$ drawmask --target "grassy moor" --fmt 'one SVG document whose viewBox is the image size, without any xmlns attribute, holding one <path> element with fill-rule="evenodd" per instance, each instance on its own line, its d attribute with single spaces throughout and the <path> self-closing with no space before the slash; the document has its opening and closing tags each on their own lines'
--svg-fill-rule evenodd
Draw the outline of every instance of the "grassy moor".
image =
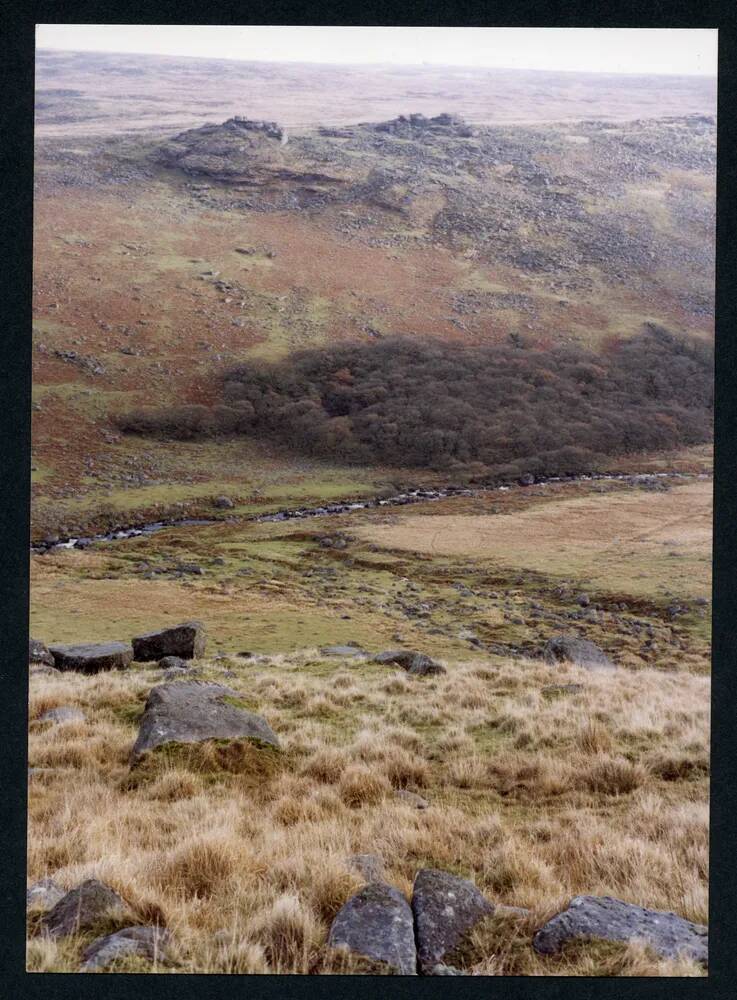
<svg viewBox="0 0 737 1000">
<path fill-rule="evenodd" d="M 463 68 L 286 64 L 38 50 L 36 116 L 27 969 L 38 972 L 242 973 L 587 976 L 704 976 L 707 968 L 715 119 L 715 81 L 707 77 L 624 76 Z"/>
</svg>

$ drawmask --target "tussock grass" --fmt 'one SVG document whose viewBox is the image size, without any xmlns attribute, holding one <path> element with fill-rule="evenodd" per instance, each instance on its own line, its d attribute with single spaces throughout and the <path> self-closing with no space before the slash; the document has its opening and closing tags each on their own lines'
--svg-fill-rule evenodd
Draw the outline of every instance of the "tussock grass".
<svg viewBox="0 0 737 1000">
<path fill-rule="evenodd" d="M 140 706 L 160 675 L 150 668 L 96 675 L 34 676 L 31 682 L 31 718 L 58 704 L 74 704 L 85 710 L 85 723 L 30 727 L 30 765 L 52 769 L 31 780 L 29 796 L 29 878 L 52 876 L 67 889 L 92 876 L 108 881 L 130 904 L 141 921 L 165 924 L 172 934 L 172 972 L 298 973 L 366 971 L 358 961 L 328 954 L 325 943 L 333 915 L 363 882 L 346 860 L 355 852 L 381 855 L 390 882 L 409 895 L 416 869 L 430 864 L 470 878 L 496 903 L 532 908 L 530 919 L 495 919 L 463 959 L 469 972 L 485 975 L 693 975 L 699 971 L 690 963 L 670 963 L 635 947 L 578 949 L 554 959 L 536 956 L 530 946 L 532 931 L 577 893 L 606 894 L 707 922 L 709 681 L 705 676 L 643 669 L 599 676 L 571 667 L 551 668 L 539 662 L 486 657 L 447 663 L 447 675 L 418 679 L 388 668 L 345 664 L 310 651 L 231 664 L 227 684 L 274 727 L 283 745 L 278 767 L 229 765 L 222 746 L 208 743 L 195 754 L 158 754 L 155 768 L 130 770 L 130 752 L 136 733 L 135 714 L 125 706 Z M 27 965 L 37 971 L 75 971 L 85 940 L 54 943 L 30 938 Z M 540 690 L 551 682 L 584 684 L 576 697 L 547 699 Z M 394 794 L 402 788 L 420 792 L 431 805 L 418 811 Z M 203 678 L 222 681 L 221 664 L 203 662 Z"/>
</svg>

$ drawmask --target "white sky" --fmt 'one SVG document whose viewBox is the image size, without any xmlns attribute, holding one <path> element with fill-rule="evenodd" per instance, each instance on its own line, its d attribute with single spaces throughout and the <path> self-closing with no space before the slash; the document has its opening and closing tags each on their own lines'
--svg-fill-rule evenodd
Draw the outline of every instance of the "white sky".
<svg viewBox="0 0 737 1000">
<path fill-rule="evenodd" d="M 717 75 L 717 29 L 510 28 L 412 27 L 230 26 L 46 24 L 37 26 L 37 47 L 45 49 L 139 53 L 282 62 L 427 64 L 621 73 Z"/>
</svg>

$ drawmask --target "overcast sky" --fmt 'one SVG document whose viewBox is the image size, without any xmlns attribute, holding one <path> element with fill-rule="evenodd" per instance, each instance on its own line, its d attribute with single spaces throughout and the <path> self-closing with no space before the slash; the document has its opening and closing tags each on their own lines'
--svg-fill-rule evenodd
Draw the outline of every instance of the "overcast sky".
<svg viewBox="0 0 737 1000">
<path fill-rule="evenodd" d="M 37 47 L 47 49 L 124 52 L 248 60 L 355 64 L 366 63 L 427 64 L 530 69 L 701 75 L 717 75 L 717 31 L 713 29 L 495 28 L 260 26 L 107 25 L 55 25 L 37 25 Z"/>
</svg>

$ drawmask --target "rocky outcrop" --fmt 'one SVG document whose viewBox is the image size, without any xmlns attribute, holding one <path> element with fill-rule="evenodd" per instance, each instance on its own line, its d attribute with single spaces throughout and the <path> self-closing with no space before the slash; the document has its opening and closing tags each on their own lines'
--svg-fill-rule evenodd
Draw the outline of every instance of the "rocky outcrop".
<svg viewBox="0 0 737 1000">
<path fill-rule="evenodd" d="M 287 130 L 275 122 L 271 122 L 260 120 L 252 120 L 242 116 L 235 116 L 223 123 L 222 127 L 226 129 L 259 132 L 270 138 L 278 140 L 281 144 L 285 145 L 288 140 Z"/>
<path fill-rule="evenodd" d="M 404 896 L 397 889 L 380 882 L 373 882 L 349 899 L 335 917 L 329 933 L 328 945 L 377 962 L 399 975 L 416 975 L 416 954 L 412 911 Z"/>
<path fill-rule="evenodd" d="M 70 670 L 85 673 L 97 673 L 104 670 L 117 669 L 123 669 L 129 666 L 133 658 L 133 650 L 130 644 L 121 642 L 111 642 L 107 643 L 89 643 L 65 645 L 54 645 L 49 648 L 57 669 L 64 671 Z"/>
<path fill-rule="evenodd" d="M 479 134 L 477 130 L 465 122 L 461 116 L 454 114 L 443 113 L 433 117 L 427 117 L 423 114 L 417 113 L 406 115 L 401 115 L 394 119 L 380 123 L 374 126 L 376 132 L 387 132 L 405 138 L 415 138 L 420 133 L 434 134 L 447 137 L 470 138 L 475 137 Z"/>
<path fill-rule="evenodd" d="M 477 923 L 494 912 L 494 907 L 471 882 L 447 872 L 434 869 L 422 869 L 416 875 L 413 888 L 412 905 L 416 927 L 418 960 L 421 971 L 427 973 L 439 964 L 445 964 L 446 957 L 450 956 Z"/>
<path fill-rule="evenodd" d="M 306 143 L 288 144 L 287 130 L 273 122 L 264 122 L 235 117 L 220 124 L 209 124 L 181 133 L 159 147 L 157 158 L 166 166 L 179 169 L 190 175 L 250 189 L 249 193 L 258 194 L 260 188 L 269 195 L 268 205 L 274 207 L 281 196 L 287 196 L 283 206 L 289 205 L 289 196 L 316 185 L 340 183 L 345 179 L 337 173 L 325 173 L 325 159 L 314 157 Z"/>
<path fill-rule="evenodd" d="M 265 719 L 240 707 L 238 694 L 229 688 L 213 683 L 200 683 L 196 681 L 182 681 L 158 685 L 149 692 L 132 755 L 134 762 L 147 752 L 168 744 L 189 744 L 212 740 L 248 740 L 260 745 L 279 747 L 278 739 Z"/>
<path fill-rule="evenodd" d="M 659 955 L 670 958 L 685 956 L 706 966 L 708 958 L 708 929 L 669 912 L 651 910 L 610 897 L 578 896 L 571 900 L 568 909 L 555 916 L 536 932 L 532 945 L 538 953 L 548 955 L 558 953 L 569 940 L 604 940 L 622 942 L 641 940 Z"/>
<path fill-rule="evenodd" d="M 198 621 L 188 621 L 175 626 L 152 632 L 133 638 L 132 642 L 134 659 L 139 662 L 158 661 L 165 657 L 172 656 L 187 660 L 204 656 L 206 640 L 204 625 Z"/>
<path fill-rule="evenodd" d="M 42 930 L 54 939 L 91 930 L 102 921 L 131 921 L 133 915 L 125 901 L 109 886 L 95 879 L 90 879 L 65 894 L 42 919 Z"/>
<path fill-rule="evenodd" d="M 543 657 L 550 665 L 568 661 L 590 670 L 612 670 L 617 669 L 615 665 L 603 650 L 591 641 L 574 636 L 561 635 L 550 639 L 545 646 L 543 652 Z"/>
<path fill-rule="evenodd" d="M 102 969 L 121 959 L 128 957 L 140 957 L 152 962 L 162 962 L 166 957 L 166 950 L 170 940 L 169 932 L 165 929 L 155 926 L 132 926 L 94 940 L 83 953 L 82 970 Z"/>
</svg>

